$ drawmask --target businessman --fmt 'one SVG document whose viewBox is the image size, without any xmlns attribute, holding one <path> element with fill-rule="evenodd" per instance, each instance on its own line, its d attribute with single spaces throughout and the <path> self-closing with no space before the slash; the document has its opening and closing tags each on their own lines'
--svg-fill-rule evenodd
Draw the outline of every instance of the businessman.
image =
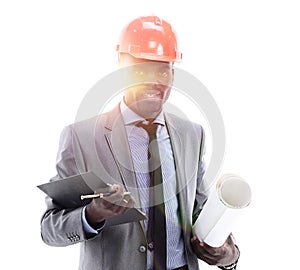
<svg viewBox="0 0 300 270">
<path fill-rule="evenodd" d="M 90 270 L 100 269 L 107 270 L 131 269 L 136 270 L 174 270 L 199 270 L 198 259 L 223 269 L 236 269 L 239 251 L 230 235 L 221 247 L 213 248 L 202 242 L 191 232 L 192 225 L 199 214 L 208 195 L 203 188 L 204 161 L 203 163 L 204 136 L 203 127 L 163 111 L 163 106 L 170 94 L 174 77 L 173 63 L 182 61 L 182 54 L 178 51 L 176 36 L 171 25 L 167 21 L 155 16 L 134 18 L 122 31 L 117 49 L 119 66 L 126 70 L 128 86 L 120 103 L 111 111 L 68 126 L 62 131 L 57 160 L 57 175 L 51 181 L 88 171 L 92 171 L 101 178 L 105 178 L 111 185 L 106 189 L 95 189 L 95 193 L 112 192 L 108 197 L 96 198 L 85 206 L 72 209 L 66 209 L 55 203 L 50 197 L 46 198 L 47 208 L 41 220 L 41 231 L 43 242 L 53 246 L 65 246 L 77 243 L 81 243 L 79 269 Z M 111 217 L 121 215 L 133 206 L 141 209 L 148 217 L 145 221 L 133 222 L 107 227 L 106 220 Z"/>
</svg>

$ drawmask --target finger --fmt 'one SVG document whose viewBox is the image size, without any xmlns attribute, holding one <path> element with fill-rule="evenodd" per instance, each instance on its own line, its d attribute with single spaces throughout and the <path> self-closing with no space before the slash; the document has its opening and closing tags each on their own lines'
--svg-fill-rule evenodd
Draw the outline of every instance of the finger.
<svg viewBox="0 0 300 270">
<path fill-rule="evenodd" d="M 110 210 L 114 212 L 119 212 L 123 209 L 120 209 L 120 207 L 124 207 L 129 208 L 133 207 L 134 203 L 134 202 L 133 198 L 128 194 L 130 193 L 125 193 L 125 195 L 121 197 L 119 201 L 113 202 L 110 200 L 105 200 L 107 199 L 102 200 L 102 204 L 105 208 Z"/>
<path fill-rule="evenodd" d="M 199 240 L 195 235 L 191 240 L 191 244 L 194 251 L 197 255 L 198 257 L 202 255 L 202 252 L 203 244 L 201 241 L 201 245 Z"/>
<path fill-rule="evenodd" d="M 111 202 L 108 200 L 103 198 L 102 200 L 101 198 L 101 207 L 102 205 L 105 209 L 109 210 L 113 210 L 115 208 L 116 204 L 112 202 Z"/>
<path fill-rule="evenodd" d="M 119 201 L 114 201 L 114 204 L 119 205 L 117 206 L 128 207 L 132 207 L 134 203 L 134 199 L 131 197 L 130 192 L 123 192 L 122 196 L 121 197 L 119 196 L 115 199 L 119 198 Z"/>
<path fill-rule="evenodd" d="M 116 203 L 122 199 L 124 191 L 124 188 L 122 186 L 118 185 L 114 185 L 113 184 L 112 189 L 116 191 L 115 193 L 108 197 L 106 199 L 111 202 L 116 204 Z"/>
<path fill-rule="evenodd" d="M 133 208 L 135 204 L 135 201 L 134 200 L 131 196 L 129 200 L 128 199 L 128 204 L 125 206 L 128 208 Z"/>
<path fill-rule="evenodd" d="M 215 248 L 208 246 L 204 247 L 203 250 L 203 254 L 211 263 L 215 265 L 219 263 L 227 256 L 228 256 L 228 246 L 227 244 L 220 247 Z"/>
<path fill-rule="evenodd" d="M 122 213 L 129 209 L 130 208 L 132 208 L 134 204 L 134 202 L 133 198 L 129 195 L 125 195 L 122 199 L 122 200 L 117 203 L 113 209 L 115 209 L 113 210 L 120 213 L 121 211 Z"/>
<path fill-rule="evenodd" d="M 123 193 L 125 194 L 122 199 L 122 200 L 118 202 L 113 206 L 109 209 L 115 213 L 113 214 L 121 214 L 127 211 L 128 209 L 133 207 L 134 205 L 134 200 L 130 195 L 130 193 Z"/>
<path fill-rule="evenodd" d="M 222 245 L 224 246 L 229 245 L 230 246 L 234 246 L 234 243 L 232 238 L 231 235 L 229 235 L 226 240 L 224 244 Z"/>
<path fill-rule="evenodd" d="M 215 256 L 217 256 L 222 253 L 223 247 L 224 246 L 218 247 L 213 247 L 209 245 L 204 242 L 202 242 L 199 240 L 198 239 L 198 244 L 199 244 L 203 252 L 210 255 Z"/>
<path fill-rule="evenodd" d="M 196 247 L 194 247 L 194 250 L 198 258 L 204 261 L 210 265 L 215 265 L 217 262 L 216 258 L 210 254 L 209 254 L 199 245 Z"/>
<path fill-rule="evenodd" d="M 119 207 L 120 208 L 128 207 L 128 205 L 131 201 L 128 199 L 122 198 L 121 200 L 117 202 L 113 202 L 113 203 L 109 201 L 103 201 L 103 206 L 104 204 L 106 208 L 111 210 L 112 211 L 118 211 Z"/>
<path fill-rule="evenodd" d="M 96 189 L 94 193 L 95 194 L 99 194 L 100 196 L 96 198 L 93 199 L 93 202 L 100 206 L 104 205 L 102 204 L 104 200 L 103 200 L 105 196 L 104 194 L 107 194 L 114 191 L 115 190 L 111 187 L 113 186 L 108 186 L 110 187 L 100 188 Z"/>
<path fill-rule="evenodd" d="M 132 208 L 134 204 L 134 200 L 132 196 L 131 196 L 129 192 L 125 192 L 123 195 L 123 197 L 121 203 L 121 204 L 123 207 Z"/>
<path fill-rule="evenodd" d="M 195 235 L 191 238 L 191 242 L 196 244 L 197 242 L 199 245 L 200 241 L 196 235 Z"/>
<path fill-rule="evenodd" d="M 191 240 L 191 243 L 194 250 L 198 258 L 204 261 L 210 265 L 216 265 L 218 261 L 218 257 L 215 257 L 217 256 L 210 253 L 212 248 L 205 243 L 200 241 L 197 237 L 194 236 Z"/>
<path fill-rule="evenodd" d="M 203 247 L 203 253 L 208 257 L 212 258 L 216 258 L 217 260 L 221 257 L 223 256 L 225 248 L 223 246 L 219 247 L 212 247 L 206 244 Z"/>
<path fill-rule="evenodd" d="M 121 213 L 126 212 L 124 211 L 128 208 L 126 208 L 120 205 L 121 204 L 120 202 L 114 203 L 112 203 L 106 200 L 103 200 L 102 204 L 104 209 L 110 213 L 110 215 L 117 215 Z"/>
<path fill-rule="evenodd" d="M 114 191 L 114 193 L 106 197 L 100 198 L 103 202 L 103 204 L 109 207 L 110 204 L 109 204 L 105 202 L 108 202 L 112 204 L 116 204 L 117 202 L 121 200 L 123 192 L 123 187 L 122 187 L 119 185 L 113 185 L 109 188 L 112 189 L 109 191 Z"/>
</svg>

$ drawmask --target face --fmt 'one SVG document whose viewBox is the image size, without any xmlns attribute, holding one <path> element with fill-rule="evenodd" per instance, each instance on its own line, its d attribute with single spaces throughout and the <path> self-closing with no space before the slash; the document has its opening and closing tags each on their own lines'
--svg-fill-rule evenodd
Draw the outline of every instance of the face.
<svg viewBox="0 0 300 270">
<path fill-rule="evenodd" d="M 128 71 L 128 84 L 129 86 L 125 91 L 124 99 L 127 106 L 144 118 L 155 118 L 161 111 L 163 105 L 169 97 L 173 80 L 173 63 L 167 62 L 162 62 L 136 58 L 128 54 L 121 54 L 120 56 L 119 63 L 120 67 L 127 67 Z"/>
</svg>

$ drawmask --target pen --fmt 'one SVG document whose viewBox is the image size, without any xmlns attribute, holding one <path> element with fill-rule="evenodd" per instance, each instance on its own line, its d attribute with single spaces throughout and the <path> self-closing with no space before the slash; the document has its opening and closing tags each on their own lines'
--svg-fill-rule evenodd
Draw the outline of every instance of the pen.
<svg viewBox="0 0 300 270">
<path fill-rule="evenodd" d="M 88 199 L 96 198 L 100 198 L 107 197 L 117 192 L 116 191 L 115 189 L 114 191 L 102 193 L 95 194 L 81 195 L 81 200 Z M 125 195 L 129 195 L 131 193 L 129 192 L 125 192 L 124 191 L 123 196 Z"/>
</svg>

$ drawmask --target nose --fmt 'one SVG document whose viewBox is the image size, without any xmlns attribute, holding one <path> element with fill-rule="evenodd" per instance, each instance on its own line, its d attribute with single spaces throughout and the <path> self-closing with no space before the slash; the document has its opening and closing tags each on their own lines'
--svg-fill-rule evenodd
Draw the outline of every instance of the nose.
<svg viewBox="0 0 300 270">
<path fill-rule="evenodd" d="M 172 86 L 170 85 L 158 82 L 143 82 L 143 84 L 146 88 L 150 88 L 155 89 L 161 91 L 166 91 Z"/>
</svg>

